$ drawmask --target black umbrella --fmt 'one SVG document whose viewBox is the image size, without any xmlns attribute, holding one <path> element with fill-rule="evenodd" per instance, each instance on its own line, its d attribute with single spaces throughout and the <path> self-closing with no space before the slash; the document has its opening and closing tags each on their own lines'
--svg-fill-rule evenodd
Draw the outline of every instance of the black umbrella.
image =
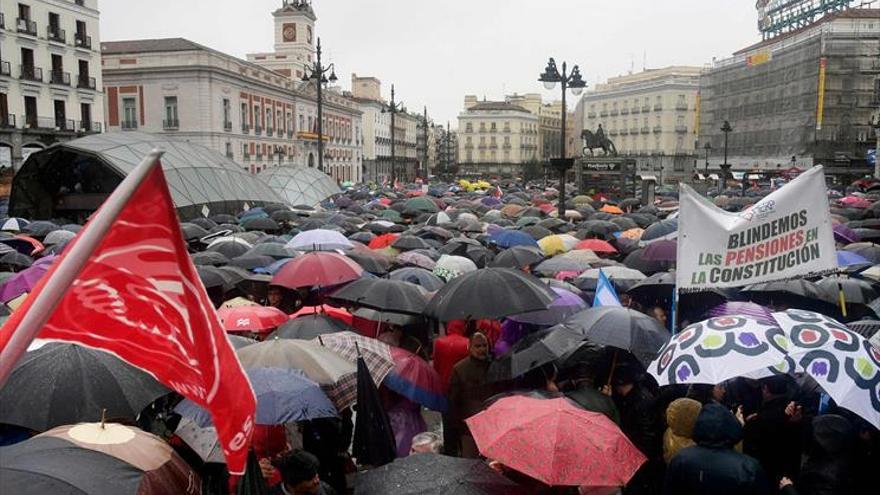
<svg viewBox="0 0 880 495">
<path fill-rule="evenodd" d="M 352 331 L 352 329 L 342 322 L 334 318 L 320 314 L 303 315 L 284 323 L 269 336 L 269 338 L 277 338 L 292 339 L 311 340 L 323 335 L 345 331 Z"/>
<path fill-rule="evenodd" d="M 0 494 L 62 494 L 105 495 L 151 493 L 145 488 L 150 482 L 144 482 L 145 473 L 133 465 L 99 451 L 80 447 L 68 441 L 53 437 L 38 437 L 0 449 Z"/>
<path fill-rule="evenodd" d="M 238 480 L 236 487 L 236 495 L 269 495 L 270 491 L 262 472 L 260 465 L 252 448 L 248 454 L 246 470 L 242 478 Z"/>
<path fill-rule="evenodd" d="M 346 255 L 357 263 L 366 271 L 373 274 L 381 276 L 387 274 L 392 263 L 391 259 L 386 256 L 368 251 L 354 251 L 346 253 Z"/>
<path fill-rule="evenodd" d="M 22 228 L 22 232 L 26 233 L 30 236 L 40 238 L 44 237 L 51 232 L 59 229 L 59 226 L 52 222 L 46 221 L 35 221 Z"/>
<path fill-rule="evenodd" d="M 293 222 L 299 220 L 300 216 L 297 212 L 286 210 L 279 210 L 272 213 L 270 217 L 277 222 Z"/>
<path fill-rule="evenodd" d="M 230 259 L 221 253 L 214 251 L 206 251 L 194 253 L 191 256 L 193 263 L 198 266 L 221 266 L 229 263 Z"/>
<path fill-rule="evenodd" d="M 357 379 L 357 412 L 355 423 L 352 453 L 359 465 L 381 466 L 393 461 L 396 456 L 396 442 L 389 420 L 375 384 L 363 358 L 358 356 L 357 363 L 358 374 Z"/>
<path fill-rule="evenodd" d="M 218 224 L 235 224 L 239 223 L 238 218 L 233 215 L 225 214 L 218 214 L 211 217 L 211 220 Z"/>
<path fill-rule="evenodd" d="M 668 341 L 670 334 L 657 320 L 635 310 L 617 306 L 602 306 L 588 309 L 574 315 L 561 324 L 579 332 L 592 342 L 625 350 L 631 352 L 642 364 L 646 366 L 657 357 L 657 353 Z"/>
<path fill-rule="evenodd" d="M 214 227 L 217 226 L 217 222 L 204 217 L 199 217 L 189 220 L 188 223 L 197 225 L 207 230 L 209 230 Z"/>
<path fill-rule="evenodd" d="M 283 244 L 272 242 L 263 242 L 255 245 L 245 253 L 245 256 L 265 256 L 273 258 L 277 260 L 294 257 L 298 254 L 295 250 L 288 248 Z"/>
<path fill-rule="evenodd" d="M 196 268 L 202 282 L 206 289 L 217 288 L 222 288 L 225 290 L 231 289 L 234 284 L 232 284 L 222 270 L 212 266 L 197 266 Z"/>
<path fill-rule="evenodd" d="M 628 267 L 639 271 L 647 275 L 668 271 L 670 269 L 674 266 L 674 262 L 670 261 L 652 260 L 645 258 L 645 248 L 640 248 L 627 255 L 623 262 L 624 265 Z"/>
<path fill-rule="evenodd" d="M 483 460 L 451 457 L 430 453 L 425 453 L 400 458 L 382 467 L 361 472 L 357 476 L 354 495 L 514 495 L 525 494 L 526 490 L 494 471 Z"/>
<path fill-rule="evenodd" d="M 468 273 L 454 279 L 437 292 L 426 308 L 426 314 L 443 321 L 474 319 L 495 319 L 510 315 L 545 309 L 554 301 L 557 295 L 538 279 L 520 271 L 503 268 L 485 268 Z"/>
<path fill-rule="evenodd" d="M 349 302 L 357 305 L 385 311 L 412 314 L 422 314 L 427 303 L 425 295 L 426 291 L 417 285 L 402 281 L 385 279 L 359 279 L 341 288 L 330 296 L 334 299 Z"/>
<path fill-rule="evenodd" d="M 539 240 L 554 234 L 553 232 L 543 227 L 536 225 L 532 225 L 521 228 L 521 230 L 536 240 Z"/>
<path fill-rule="evenodd" d="M 880 296 L 874 288 L 872 284 L 864 280 L 842 276 L 828 276 L 818 281 L 816 285 L 820 290 L 824 292 L 826 302 L 833 303 L 837 303 L 839 299 L 839 290 L 843 290 L 845 298 L 847 304 L 867 305 Z"/>
<path fill-rule="evenodd" d="M 427 269 L 416 267 L 405 267 L 393 271 L 386 276 L 391 280 L 397 280 L 420 286 L 430 293 L 438 290 L 446 284 L 442 280 Z"/>
<path fill-rule="evenodd" d="M 26 427 L 33 430 L 44 431 L 57 426 L 98 421 L 102 418 L 102 410 L 106 409 L 106 417 L 135 419 L 146 406 L 169 391 L 151 376 L 108 353 L 66 343 L 49 343 L 38 349 L 26 353 L 16 365 L 6 384 L 0 391 L 0 422 Z"/>
<path fill-rule="evenodd" d="M 627 294 L 638 300 L 644 300 L 669 299 L 676 285 L 676 277 L 674 272 L 660 272 L 652 275 L 636 284 L 627 290 Z"/>
<path fill-rule="evenodd" d="M 254 344 L 258 342 L 257 340 L 240 335 L 226 334 L 227 338 L 230 342 L 235 350 Z"/>
<path fill-rule="evenodd" d="M 578 230 L 575 234 L 575 237 L 582 239 L 597 237 L 603 238 L 621 230 L 617 224 L 609 221 L 601 220 L 588 220 L 579 225 Z"/>
<path fill-rule="evenodd" d="M 647 243 L 657 240 L 674 238 L 677 236 L 678 226 L 678 219 L 666 219 L 649 226 L 643 233 L 641 239 L 642 242 Z"/>
<path fill-rule="evenodd" d="M 357 232 L 349 236 L 349 240 L 359 242 L 366 244 L 373 240 L 376 236 L 370 232 Z"/>
<path fill-rule="evenodd" d="M 779 300 L 793 300 L 798 302 L 813 301 L 822 301 L 828 299 L 828 294 L 814 283 L 804 279 L 794 279 L 790 280 L 761 283 L 749 285 L 742 289 L 741 293 L 751 300 L 759 302 L 766 302 L 774 299 Z"/>
<path fill-rule="evenodd" d="M 33 258 L 27 255 L 14 251 L 12 251 L 0 256 L 0 265 L 9 265 L 24 268 L 30 267 L 33 263 Z"/>
<path fill-rule="evenodd" d="M 634 220 L 630 218 L 626 217 L 622 217 L 619 216 L 609 220 L 619 226 L 619 231 L 624 231 L 636 228 L 639 228 L 639 224 Z"/>
<path fill-rule="evenodd" d="M 198 225 L 191 223 L 181 223 L 180 225 L 184 238 L 189 241 L 197 240 L 209 234 L 209 231 L 202 227 Z"/>
<path fill-rule="evenodd" d="M 391 246 L 392 247 L 399 250 L 404 251 L 419 249 L 428 249 L 432 247 L 422 238 L 411 235 L 402 235 L 393 242 Z"/>
<path fill-rule="evenodd" d="M 576 349 L 584 340 L 584 335 L 578 331 L 559 325 L 554 327 L 529 334 L 516 343 L 509 351 L 491 363 L 489 370 L 489 380 L 494 381 L 511 380 L 543 365 L 560 359 Z"/>
<path fill-rule="evenodd" d="M 521 269 L 542 262 L 545 258 L 543 254 L 539 248 L 524 246 L 514 246 L 503 251 L 495 257 L 491 265 L 495 267 Z"/>
<path fill-rule="evenodd" d="M 245 256 L 236 257 L 229 261 L 228 266 L 240 267 L 248 270 L 252 270 L 258 268 L 266 267 L 275 262 L 275 259 L 267 256 L 261 256 L 243 255 Z"/>
<path fill-rule="evenodd" d="M 245 255 L 252 247 L 250 243 L 241 239 L 233 238 L 214 243 L 207 248 L 206 252 L 217 252 L 229 259 Z"/>
</svg>

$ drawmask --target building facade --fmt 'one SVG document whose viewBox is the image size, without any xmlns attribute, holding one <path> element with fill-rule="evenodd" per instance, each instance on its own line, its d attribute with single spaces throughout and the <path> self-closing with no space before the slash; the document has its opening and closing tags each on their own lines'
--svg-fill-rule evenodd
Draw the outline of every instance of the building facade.
<svg viewBox="0 0 880 495">
<path fill-rule="evenodd" d="M 507 102 L 478 101 L 475 95 L 467 95 L 465 99 L 464 110 L 458 116 L 459 150 L 459 173 L 474 175 L 522 175 L 530 164 L 540 168 L 539 137 L 540 118 L 522 106 Z"/>
<path fill-rule="evenodd" d="M 728 134 L 728 162 L 736 170 L 772 170 L 825 164 L 830 174 L 859 175 L 874 172 L 867 167 L 867 152 L 875 143 L 870 117 L 877 109 L 875 93 L 880 75 L 880 9 L 851 9 L 825 15 L 816 22 L 766 40 L 737 52 L 730 58 L 716 61 L 703 72 L 701 84 L 700 142 L 711 145 L 710 167 L 717 169 L 723 161 L 724 133 L 720 131 L 724 121 L 728 121 L 734 130 Z"/>
<path fill-rule="evenodd" d="M 103 128 L 103 96 L 102 92 L 98 0 L 28 0 L 15 3 L 0 2 L 0 166 L 18 168 L 31 152 L 37 151 L 57 142 L 65 141 L 90 133 L 101 132 Z"/>
<path fill-rule="evenodd" d="M 270 167 L 288 164 L 317 167 L 317 143 L 314 87 L 264 68 L 183 39 L 174 39 L 104 42 L 103 49 L 107 128 L 111 131 L 141 130 L 153 133 L 173 135 L 180 139 L 196 142 L 220 151 L 254 173 Z M 325 96 L 324 111 L 325 171 L 340 181 L 360 181 L 360 151 L 357 136 L 360 125 L 360 110 L 331 94 Z"/>
<path fill-rule="evenodd" d="M 309 0 L 282 0 L 282 6 L 273 12 L 274 24 L 274 51 L 246 55 L 247 60 L 293 79 L 302 79 L 304 66 L 313 62 L 316 49 L 315 25 L 317 18 Z"/>
</svg>

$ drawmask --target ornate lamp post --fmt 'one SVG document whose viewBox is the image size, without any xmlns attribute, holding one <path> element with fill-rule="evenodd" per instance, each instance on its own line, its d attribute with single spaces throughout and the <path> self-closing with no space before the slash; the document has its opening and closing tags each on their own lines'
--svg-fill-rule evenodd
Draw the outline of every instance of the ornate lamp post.
<svg viewBox="0 0 880 495">
<path fill-rule="evenodd" d="M 725 120 L 720 130 L 724 133 L 724 160 L 720 167 L 721 167 L 721 172 L 720 191 L 725 191 L 727 182 L 727 176 L 731 167 L 731 166 L 728 162 L 728 141 L 729 133 L 733 131 L 733 129 L 728 120 Z"/>
<path fill-rule="evenodd" d="M 302 81 L 307 82 L 314 80 L 316 84 L 317 92 L 317 122 L 318 144 L 318 169 L 323 172 L 324 171 L 323 164 L 324 157 L 323 142 L 323 107 L 322 94 L 323 86 L 328 83 L 334 83 L 338 80 L 335 74 L 334 63 L 327 66 L 322 65 L 321 59 L 322 55 L 321 41 L 319 36 L 317 40 L 316 53 L 316 62 L 313 64 L 305 64 L 303 74 Z M 329 78 L 325 75 L 329 72 Z"/>
<path fill-rule="evenodd" d="M 421 173 L 424 172 L 424 177 L 428 177 L 428 159 L 429 155 L 428 138 L 428 133 L 429 127 L 434 128 L 434 124 L 429 124 L 427 110 L 424 106 L 421 125 L 423 136 L 423 154 L 421 164 L 416 173 L 416 178 L 421 177 Z M 424 171 L 422 169 L 424 166 Z"/>
<path fill-rule="evenodd" d="M 395 99 L 395 88 L 392 83 L 391 90 L 391 102 L 382 109 L 382 113 L 391 113 L 391 150 L 391 184 L 393 185 L 397 178 L 396 167 L 396 150 L 395 146 L 396 142 L 396 114 L 405 111 L 402 102 L 397 102 Z"/>
<path fill-rule="evenodd" d="M 712 149 L 711 143 L 707 141 L 704 146 L 705 154 L 706 152 L 705 159 L 705 173 L 708 174 L 709 164 L 709 159 L 710 153 Z"/>
<path fill-rule="evenodd" d="M 555 87 L 556 83 L 561 83 L 562 95 L 562 108 L 560 142 L 560 158 L 551 160 L 552 166 L 560 171 L 560 197 L 558 207 L 559 219 L 565 219 L 565 185 L 567 171 L 572 168 L 574 160 L 566 157 L 566 127 L 567 109 L 566 102 L 567 90 L 571 89 L 575 96 L 580 95 L 586 86 L 586 82 L 582 78 L 579 67 L 575 65 L 569 75 L 567 71 L 567 62 L 563 62 L 561 74 L 557 68 L 554 58 L 550 58 L 543 74 L 539 76 L 539 81 L 543 83 L 546 89 L 551 90 Z"/>
</svg>

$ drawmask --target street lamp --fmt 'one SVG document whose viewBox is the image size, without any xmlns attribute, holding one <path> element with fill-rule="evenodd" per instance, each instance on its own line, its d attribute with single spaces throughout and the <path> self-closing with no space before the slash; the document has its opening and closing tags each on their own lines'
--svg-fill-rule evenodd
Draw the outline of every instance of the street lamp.
<svg viewBox="0 0 880 495">
<path fill-rule="evenodd" d="M 729 133 L 734 130 L 728 120 L 725 120 L 720 130 L 724 133 L 724 160 L 720 167 L 722 172 L 720 184 L 720 190 L 723 191 L 726 189 L 726 183 L 727 175 L 731 167 L 731 166 L 728 162 L 728 141 Z"/>
<path fill-rule="evenodd" d="M 322 65 L 321 59 L 322 53 L 320 36 L 317 40 L 316 53 L 316 62 L 313 64 L 305 64 L 303 74 L 302 81 L 307 82 L 314 80 L 316 84 L 317 92 L 317 116 L 318 150 L 318 169 L 323 172 L 323 160 L 324 156 L 323 149 L 323 106 L 322 95 L 323 85 L 328 83 L 334 83 L 338 80 L 335 73 L 334 63 L 327 66 Z M 329 72 L 329 78 L 325 75 Z"/>
<path fill-rule="evenodd" d="M 557 83 L 561 83 L 562 93 L 562 105 L 560 147 L 560 158 L 551 160 L 551 164 L 560 171 L 560 197 L 558 205 L 559 219 L 565 219 L 565 191 L 566 173 L 573 165 L 573 159 L 566 158 L 566 122 L 567 112 L 566 103 L 567 89 L 571 89 L 573 94 L 578 97 L 586 86 L 586 82 L 582 78 L 579 67 L 575 65 L 572 69 L 571 74 L 567 74 L 567 62 L 563 62 L 561 74 L 557 68 L 554 58 L 550 58 L 544 72 L 540 75 L 539 79 L 547 90 L 552 90 Z"/>
<path fill-rule="evenodd" d="M 424 167 L 425 177 L 429 176 L 428 171 L 428 132 L 429 126 L 427 108 L 424 106 L 422 121 L 420 124 L 422 128 L 423 136 L 423 153 L 421 165 L 416 171 L 416 178 L 421 177 L 421 168 Z M 430 128 L 434 128 L 434 124 L 430 124 Z"/>
<path fill-rule="evenodd" d="M 711 143 L 707 141 L 704 146 L 705 154 L 706 152 L 705 159 L 705 172 L 708 176 L 709 163 L 709 159 L 710 153 L 712 149 Z"/>
<path fill-rule="evenodd" d="M 396 156 L 395 152 L 396 130 L 396 114 L 404 111 L 403 104 L 402 102 L 396 102 L 395 97 L 395 88 L 392 83 L 391 90 L 391 102 L 382 109 L 382 113 L 391 113 L 391 180 L 392 188 L 397 178 L 396 173 Z"/>
</svg>

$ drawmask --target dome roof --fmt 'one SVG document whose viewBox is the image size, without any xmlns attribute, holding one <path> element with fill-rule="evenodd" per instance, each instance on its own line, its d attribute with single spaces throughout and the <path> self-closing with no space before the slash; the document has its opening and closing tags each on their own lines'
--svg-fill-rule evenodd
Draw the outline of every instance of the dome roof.
<svg viewBox="0 0 880 495">
<path fill-rule="evenodd" d="M 300 166 L 282 166 L 264 170 L 258 176 L 285 201 L 292 206 L 299 205 L 306 205 L 313 206 L 330 197 L 342 192 L 333 178 L 315 168 Z"/>
<path fill-rule="evenodd" d="M 54 145 L 30 156 L 14 179 L 10 200 L 10 210 L 28 218 L 46 218 L 76 214 L 82 215 L 94 210 L 152 149 L 159 149 L 165 152 L 161 161 L 172 198 L 183 218 L 201 216 L 204 206 L 208 207 L 211 214 L 240 212 L 245 201 L 252 206 L 283 201 L 274 191 L 259 179 L 225 156 L 202 145 L 170 139 L 166 136 L 127 131 L 98 134 Z"/>
</svg>

